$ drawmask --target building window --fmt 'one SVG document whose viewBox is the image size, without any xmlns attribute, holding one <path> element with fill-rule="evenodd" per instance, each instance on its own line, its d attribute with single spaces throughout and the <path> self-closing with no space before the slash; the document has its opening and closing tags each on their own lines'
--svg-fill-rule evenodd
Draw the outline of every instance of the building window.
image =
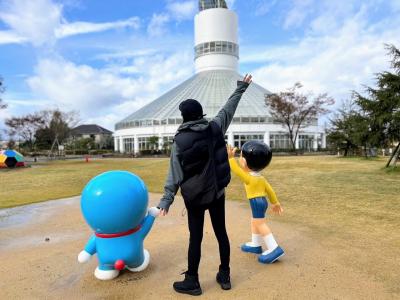
<svg viewBox="0 0 400 300">
<path fill-rule="evenodd" d="M 134 153 L 134 138 L 125 138 L 123 139 L 124 151 L 126 153 Z"/>
<path fill-rule="evenodd" d="M 216 53 L 219 54 L 228 54 L 237 57 L 239 57 L 239 46 L 236 44 L 231 42 L 225 41 L 214 41 L 212 42 L 208 42 L 200 44 L 195 47 L 195 58 L 197 58 L 204 55 Z"/>
<path fill-rule="evenodd" d="M 259 123 L 259 118 L 257 117 L 254 117 L 250 118 L 250 123 Z"/>
<path fill-rule="evenodd" d="M 227 8 L 227 5 L 225 0 L 200 0 L 199 3 L 199 9 L 200 11 L 208 9 L 217 8 Z"/>
<path fill-rule="evenodd" d="M 156 137 L 139 137 L 138 140 L 139 147 L 139 151 L 148 150 L 157 150 L 159 146 L 159 141 L 158 137 L 154 136 Z"/>
<path fill-rule="evenodd" d="M 163 149 L 168 150 L 170 150 L 174 140 L 174 136 L 163 136 Z"/>
<path fill-rule="evenodd" d="M 314 146 L 314 136 L 310 135 L 299 135 L 299 149 L 307 150 L 311 152 Z"/>
<path fill-rule="evenodd" d="M 234 146 L 238 148 L 241 148 L 246 142 L 251 140 L 262 141 L 264 140 L 264 135 L 262 134 L 236 134 L 238 135 L 234 135 Z"/>
<path fill-rule="evenodd" d="M 291 148 L 291 143 L 288 134 L 271 134 L 270 137 L 270 147 L 274 149 L 287 149 Z"/>
</svg>

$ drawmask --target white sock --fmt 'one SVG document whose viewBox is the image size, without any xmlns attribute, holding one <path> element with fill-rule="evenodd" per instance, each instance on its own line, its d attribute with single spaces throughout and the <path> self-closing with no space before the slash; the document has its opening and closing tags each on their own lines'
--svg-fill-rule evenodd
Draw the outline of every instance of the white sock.
<svg viewBox="0 0 400 300">
<path fill-rule="evenodd" d="M 268 249 L 268 250 L 263 253 L 263 254 L 267 254 L 271 252 L 277 248 L 278 246 L 278 245 L 272 234 L 272 233 L 263 237 L 263 238 Z"/>
<path fill-rule="evenodd" d="M 252 241 L 253 245 L 257 246 L 261 246 L 261 238 L 260 234 L 252 234 Z"/>
<path fill-rule="evenodd" d="M 261 235 L 257 234 L 252 234 L 252 240 L 251 242 L 247 242 L 246 245 L 252 247 L 256 247 L 261 246 L 261 242 L 262 240 Z"/>
</svg>

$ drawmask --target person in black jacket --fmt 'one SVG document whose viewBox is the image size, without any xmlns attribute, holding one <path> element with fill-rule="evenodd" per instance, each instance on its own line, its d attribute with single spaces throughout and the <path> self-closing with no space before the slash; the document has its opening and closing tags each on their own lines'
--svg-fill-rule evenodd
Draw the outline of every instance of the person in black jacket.
<svg viewBox="0 0 400 300">
<path fill-rule="evenodd" d="M 188 269 L 185 273 L 185 280 L 172 284 L 176 292 L 199 296 L 202 292 L 198 277 L 198 271 L 201 255 L 201 244 L 203 235 L 204 215 L 208 208 L 212 224 L 218 242 L 221 262 L 216 279 L 223 290 L 231 289 L 229 264 L 230 258 L 230 247 L 225 225 L 225 187 L 230 183 L 230 170 L 224 136 L 232 120 L 241 97 L 252 81 L 252 75 L 246 75 L 242 81 L 238 81 L 236 89 L 214 119 L 209 122 L 204 117 L 202 106 L 199 102 L 193 99 L 189 99 L 182 102 L 179 107 L 184 122 L 178 129 L 172 146 L 169 171 L 164 190 L 164 194 L 158 206 L 161 210 L 160 215 L 166 216 L 170 207 L 179 188 L 184 199 L 188 214 L 188 224 L 190 235 L 188 255 Z"/>
</svg>

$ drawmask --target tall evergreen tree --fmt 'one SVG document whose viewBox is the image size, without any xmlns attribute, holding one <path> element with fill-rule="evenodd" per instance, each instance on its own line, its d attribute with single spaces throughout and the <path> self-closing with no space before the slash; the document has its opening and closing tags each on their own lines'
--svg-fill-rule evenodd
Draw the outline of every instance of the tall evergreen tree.
<svg viewBox="0 0 400 300">
<path fill-rule="evenodd" d="M 350 154 L 355 154 L 359 147 L 359 141 L 360 143 L 359 135 L 357 131 L 360 129 L 357 123 L 358 119 L 359 112 L 353 100 L 350 100 L 343 103 L 342 107 L 338 110 L 330 120 L 331 125 L 327 133 L 327 141 L 330 147 L 339 150 L 343 151 L 343 155 L 347 156 Z"/>
<path fill-rule="evenodd" d="M 369 125 L 368 143 L 372 146 L 386 147 L 396 142 L 400 142 L 400 50 L 393 45 L 385 45 L 391 58 L 391 62 L 392 72 L 387 71 L 376 74 L 377 88 L 366 87 L 366 97 L 356 92 L 354 94 L 356 102 L 364 113 L 368 121 Z"/>
</svg>

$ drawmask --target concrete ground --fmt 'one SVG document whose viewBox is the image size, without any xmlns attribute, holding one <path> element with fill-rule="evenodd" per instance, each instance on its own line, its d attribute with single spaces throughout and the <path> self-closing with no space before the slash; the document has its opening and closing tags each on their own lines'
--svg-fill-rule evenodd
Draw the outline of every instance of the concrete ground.
<svg viewBox="0 0 400 300">
<path fill-rule="evenodd" d="M 95 256 L 88 264 L 81 265 L 77 261 L 77 256 L 84 246 L 91 233 L 80 212 L 79 197 L 48 202 L 9 209 L 0 210 L 0 299 L 177 299 L 189 297 L 176 294 L 172 288 L 173 281 L 182 278 L 181 274 L 186 268 L 188 238 L 187 221 L 182 200 L 177 198 L 167 217 L 157 219 L 153 228 L 145 242 L 145 247 L 150 251 L 151 261 L 149 268 L 141 273 L 132 273 L 125 271 L 115 280 L 107 282 L 98 281 L 93 275 L 96 264 Z M 231 262 L 233 290 L 223 292 L 215 281 L 215 276 L 219 263 L 218 248 L 208 216 L 206 221 L 200 269 L 200 278 L 204 299 L 395 299 L 395 295 L 389 293 L 382 284 L 366 274 L 358 272 L 342 263 L 339 254 L 323 246 L 318 240 L 312 239 L 308 229 L 271 221 L 270 225 L 278 241 L 286 251 L 286 255 L 281 261 L 271 265 L 258 264 L 256 256 L 240 252 L 239 245 L 249 239 L 250 209 L 245 202 L 233 202 L 227 201 L 227 227 L 231 242 Z M 151 204 L 156 204 L 160 196 L 152 193 Z"/>
</svg>

